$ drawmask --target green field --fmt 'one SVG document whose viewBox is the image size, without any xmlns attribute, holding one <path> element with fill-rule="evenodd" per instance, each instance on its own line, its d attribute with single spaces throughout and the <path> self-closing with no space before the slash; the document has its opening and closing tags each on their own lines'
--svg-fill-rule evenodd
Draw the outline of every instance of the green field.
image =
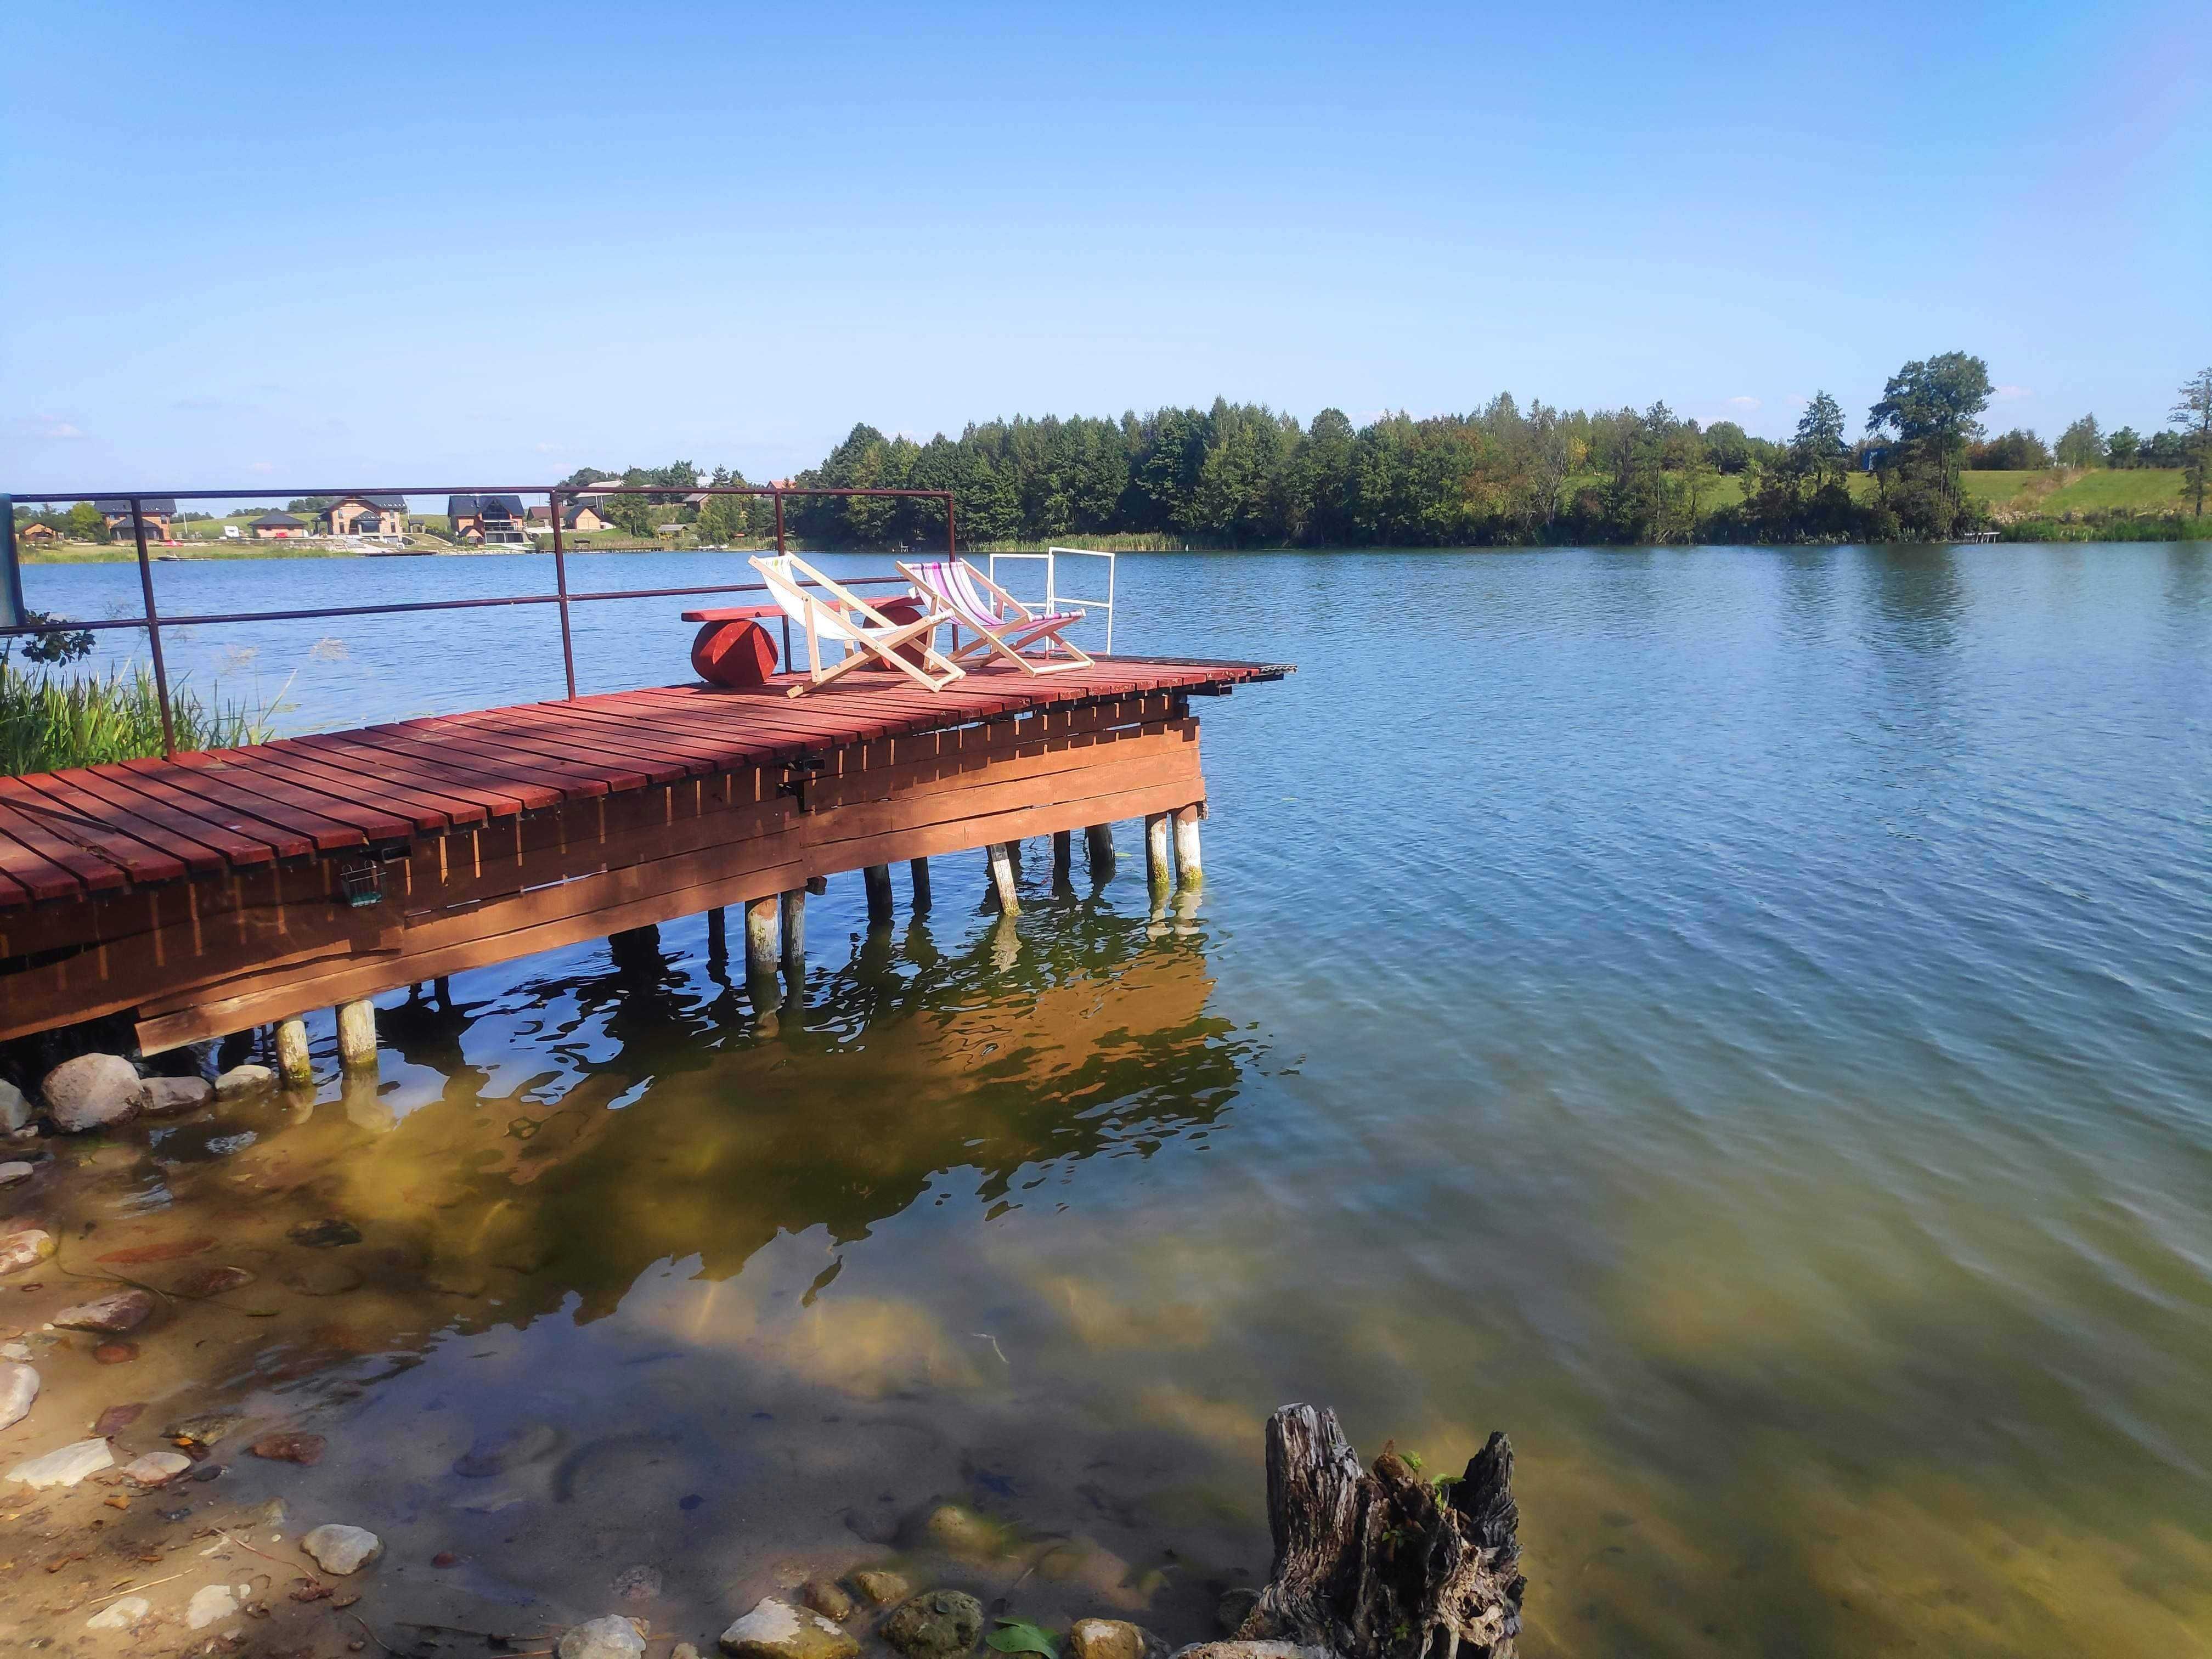
<svg viewBox="0 0 2212 1659">
<path fill-rule="evenodd" d="M 2149 514 L 2173 513 L 2183 507 L 2183 472 L 2173 469 L 2052 469 L 2045 471 L 1966 471 L 1962 478 L 1967 493 L 1989 505 L 2000 518 L 2121 511 Z"/>
</svg>

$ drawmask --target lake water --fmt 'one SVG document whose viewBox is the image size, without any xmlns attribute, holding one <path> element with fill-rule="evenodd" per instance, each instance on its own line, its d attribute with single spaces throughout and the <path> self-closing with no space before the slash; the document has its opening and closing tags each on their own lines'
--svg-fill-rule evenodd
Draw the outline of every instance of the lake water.
<svg viewBox="0 0 2212 1659">
<path fill-rule="evenodd" d="M 585 946 L 459 978 L 451 1013 L 387 996 L 382 1088 L 201 1135 L 108 1178 L 111 1204 L 229 1209 L 238 1230 L 341 1213 L 385 1249 L 338 1319 L 303 1316 L 272 1370 L 265 1332 L 235 1334 L 227 1387 L 276 1392 L 331 1425 L 330 1473 L 401 1554 L 469 1539 L 472 1593 L 604 1613 L 589 1585 L 635 1559 L 663 1568 L 672 1627 L 710 1633 L 787 1565 L 881 1553 L 898 1515 L 945 1494 L 1071 1544 L 1073 1568 L 988 1584 L 1042 1617 L 1121 1607 L 1189 1641 L 1222 1587 L 1267 1573 L 1261 1425 L 1286 1400 L 1334 1405 L 1364 1455 L 1390 1440 L 1455 1468 L 1498 1426 L 1518 1449 L 1530 1654 L 2202 1653 L 2212 1615 L 2212 547 L 2134 545 L 1125 556 L 1120 649 L 1295 660 L 1297 677 L 1200 705 L 1212 805 L 1203 903 L 1172 926 L 1148 921 L 1133 827 L 1115 881 L 1057 892 L 1033 844 L 1017 939 L 980 910 L 981 860 L 945 860 L 934 914 L 866 939 L 857 875 L 815 902 L 806 1003 L 761 1018 L 708 953 L 700 919 L 664 926 L 657 953 Z M 201 632 L 171 643 L 172 664 L 264 696 L 291 673 L 289 725 L 340 724 L 558 693 L 551 613 L 483 612 Z M 163 608 L 208 611 L 548 588 L 543 559 L 162 565 Z M 587 690 L 682 678 L 688 629 L 663 599 L 579 610 L 578 668 Z M 471 1443 L 522 1424 L 563 1449 L 488 1507 L 450 1465 Z M 579 557 L 579 588 L 745 579 L 729 555 Z M 136 604 L 131 567 L 28 569 L 31 604 L 93 617 Z"/>
</svg>

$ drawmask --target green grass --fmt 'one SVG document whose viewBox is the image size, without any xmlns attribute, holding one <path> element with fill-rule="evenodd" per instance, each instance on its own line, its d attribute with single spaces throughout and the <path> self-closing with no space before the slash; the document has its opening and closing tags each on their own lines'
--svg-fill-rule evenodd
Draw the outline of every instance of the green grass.
<svg viewBox="0 0 2212 1659">
<path fill-rule="evenodd" d="M 2118 512 L 2159 514 L 2176 512 L 2182 503 L 2182 472 L 2177 469 L 2110 469 L 2098 468 L 2014 471 L 1966 471 L 1961 477 L 1966 493 L 1990 507 L 2000 517 Z"/>
<path fill-rule="evenodd" d="M 46 668 L 25 668 L 0 651 L 0 775 L 11 775 L 161 755 L 163 746 L 159 698 L 150 670 L 137 663 L 107 675 L 66 674 Z M 269 721 L 278 702 L 255 710 L 215 697 L 206 700 L 182 684 L 172 687 L 171 708 L 179 751 L 234 746 L 265 741 L 274 733 Z"/>
</svg>

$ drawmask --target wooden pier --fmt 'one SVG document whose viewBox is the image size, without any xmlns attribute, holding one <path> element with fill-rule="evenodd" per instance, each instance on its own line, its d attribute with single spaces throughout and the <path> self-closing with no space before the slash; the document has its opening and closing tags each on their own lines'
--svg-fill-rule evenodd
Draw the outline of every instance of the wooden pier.
<svg viewBox="0 0 2212 1659">
<path fill-rule="evenodd" d="M 1111 822 L 1143 818 L 1154 884 L 1196 877 L 1206 790 L 1190 699 L 1287 673 L 1281 665 L 1104 658 L 1091 667 L 1036 678 L 1008 665 L 983 669 L 936 695 L 871 673 L 793 699 L 788 675 L 744 690 L 676 686 L 447 715 L 220 750 L 0 780 L 0 1039 L 127 1012 L 146 1053 L 277 1022 L 279 1060 L 295 1071 L 307 1063 L 298 1015 L 335 1006 L 346 1060 L 374 1058 L 374 1027 L 361 1003 L 376 993 L 726 906 L 743 906 L 747 967 L 756 974 L 803 959 L 805 895 L 832 874 L 866 871 L 872 921 L 885 920 L 896 899 L 890 866 L 910 863 L 913 896 L 927 907 L 930 856 L 986 847 L 1004 908 L 1016 908 L 1007 843 L 1085 830 L 1094 862 Z"/>
</svg>

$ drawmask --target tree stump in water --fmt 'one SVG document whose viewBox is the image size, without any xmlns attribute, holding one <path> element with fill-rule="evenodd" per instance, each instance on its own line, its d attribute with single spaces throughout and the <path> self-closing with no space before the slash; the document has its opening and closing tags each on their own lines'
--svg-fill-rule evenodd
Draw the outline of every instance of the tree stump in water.
<svg viewBox="0 0 2212 1659">
<path fill-rule="evenodd" d="M 1274 1548 L 1273 1577 L 1236 1635 L 1238 1640 L 1276 1640 L 1327 1648 L 1343 1659 L 1512 1659 L 1526 1580 L 1518 1573 L 1517 1510 L 1510 1491 L 1512 1451 L 1504 1434 L 1494 1432 L 1458 1481 L 1438 1485 L 1424 1479 L 1388 1445 L 1365 1473 L 1331 1411 L 1291 1404 L 1273 1414 L 1267 1432 L 1267 1502 Z"/>
</svg>

